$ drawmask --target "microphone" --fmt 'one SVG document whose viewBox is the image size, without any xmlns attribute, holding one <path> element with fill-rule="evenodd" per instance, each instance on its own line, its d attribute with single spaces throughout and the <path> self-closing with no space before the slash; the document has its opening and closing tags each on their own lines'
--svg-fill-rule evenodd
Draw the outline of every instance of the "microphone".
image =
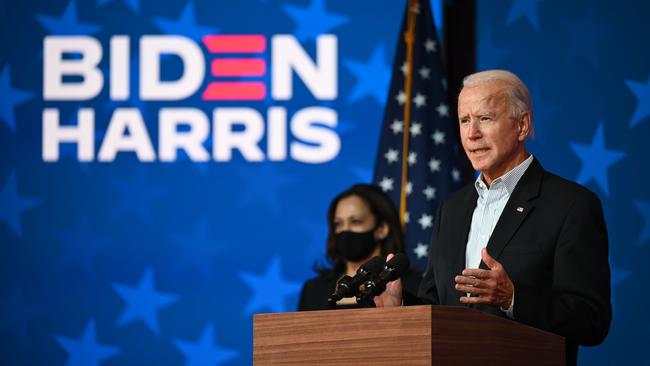
<svg viewBox="0 0 650 366">
<path fill-rule="evenodd" d="M 380 271 L 385 262 L 385 258 L 381 256 L 375 256 L 361 266 L 357 271 L 354 277 L 351 277 L 347 275 L 343 276 L 337 283 L 336 291 L 328 298 L 328 302 L 332 308 L 337 301 L 343 298 L 357 296 L 359 292 L 359 286 L 367 280 L 370 275 L 373 275 Z"/>
<path fill-rule="evenodd" d="M 410 267 L 410 262 L 407 255 L 402 253 L 398 253 L 387 262 L 380 273 L 364 282 L 364 289 L 357 298 L 357 303 L 364 303 L 372 307 L 374 303 L 372 300 L 375 296 L 379 295 L 385 291 L 387 283 L 395 280 L 401 277 Z"/>
</svg>

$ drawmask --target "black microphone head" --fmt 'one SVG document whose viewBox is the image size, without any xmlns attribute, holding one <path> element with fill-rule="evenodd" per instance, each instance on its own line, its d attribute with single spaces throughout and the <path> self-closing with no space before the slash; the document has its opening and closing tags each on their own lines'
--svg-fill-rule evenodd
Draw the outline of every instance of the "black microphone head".
<svg viewBox="0 0 650 366">
<path fill-rule="evenodd" d="M 390 271 L 390 278 L 387 280 L 392 281 L 401 277 L 410 267 L 410 261 L 407 255 L 403 253 L 398 253 L 386 263 L 384 267 L 384 271 Z"/>
<path fill-rule="evenodd" d="M 376 273 L 380 272 L 383 268 L 385 264 L 385 257 L 381 256 L 375 256 L 362 265 L 357 271 L 357 273 L 365 272 L 366 273 Z"/>
<path fill-rule="evenodd" d="M 408 256 L 402 253 L 398 253 L 387 262 L 386 262 L 381 272 L 375 276 L 371 276 L 371 278 L 364 283 L 364 290 L 357 298 L 357 302 L 363 304 L 372 303 L 372 298 L 377 295 L 381 294 L 385 290 L 387 283 L 398 279 L 409 269 L 410 263 Z"/>
<path fill-rule="evenodd" d="M 340 296 L 337 300 L 343 297 L 349 297 L 356 296 L 359 291 L 359 286 L 370 276 L 375 275 L 381 271 L 386 260 L 381 256 L 375 256 L 362 265 L 357 271 L 354 277 L 344 276 L 338 283 L 337 291 L 330 297 L 335 298 L 334 294 Z"/>
<path fill-rule="evenodd" d="M 352 279 L 353 278 L 347 275 L 342 276 L 337 282 L 337 286 L 347 286 L 351 283 Z"/>
<path fill-rule="evenodd" d="M 350 296 L 350 294 L 355 294 L 351 286 L 353 281 L 352 277 L 346 275 L 337 281 L 337 286 L 333 294 L 328 298 L 328 302 L 332 305 L 336 303 L 336 302 L 344 297 Z"/>
</svg>

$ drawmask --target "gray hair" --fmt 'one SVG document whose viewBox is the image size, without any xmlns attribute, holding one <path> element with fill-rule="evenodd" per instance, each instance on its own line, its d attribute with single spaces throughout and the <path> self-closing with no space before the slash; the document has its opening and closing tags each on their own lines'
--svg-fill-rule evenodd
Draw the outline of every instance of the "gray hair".
<svg viewBox="0 0 650 366">
<path fill-rule="evenodd" d="M 534 131 L 532 113 L 532 101 L 527 87 L 514 73 L 504 70 L 488 70 L 468 75 L 463 80 L 463 88 L 494 81 L 500 81 L 506 83 L 507 86 L 505 91 L 509 99 L 511 112 L 513 118 L 518 118 L 524 113 L 529 112 L 531 120 L 531 129 L 529 136 L 534 136 Z"/>
</svg>

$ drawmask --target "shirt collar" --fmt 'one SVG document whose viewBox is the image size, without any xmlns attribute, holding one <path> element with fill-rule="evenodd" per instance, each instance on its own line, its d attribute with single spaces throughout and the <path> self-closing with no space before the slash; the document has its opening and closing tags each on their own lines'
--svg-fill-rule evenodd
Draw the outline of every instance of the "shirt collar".
<svg viewBox="0 0 650 366">
<path fill-rule="evenodd" d="M 517 184 L 527 169 L 531 164 L 533 160 L 533 156 L 531 153 L 528 158 L 511 170 L 500 177 L 493 180 L 491 187 L 493 189 L 499 189 L 504 186 L 509 196 L 513 191 Z M 482 179 L 482 174 L 479 174 L 475 182 L 475 189 L 481 198 L 489 189 Z"/>
</svg>

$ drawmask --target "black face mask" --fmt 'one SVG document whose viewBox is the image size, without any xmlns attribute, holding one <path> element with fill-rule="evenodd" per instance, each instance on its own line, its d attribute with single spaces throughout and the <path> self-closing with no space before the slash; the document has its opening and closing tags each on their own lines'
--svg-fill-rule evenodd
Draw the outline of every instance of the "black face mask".
<svg viewBox="0 0 650 366">
<path fill-rule="evenodd" d="M 339 253 L 347 260 L 353 262 L 357 262 L 368 257 L 370 255 L 377 245 L 374 236 L 374 229 L 366 232 L 360 232 L 344 231 L 337 234 L 334 236 L 335 245 Z"/>
</svg>

